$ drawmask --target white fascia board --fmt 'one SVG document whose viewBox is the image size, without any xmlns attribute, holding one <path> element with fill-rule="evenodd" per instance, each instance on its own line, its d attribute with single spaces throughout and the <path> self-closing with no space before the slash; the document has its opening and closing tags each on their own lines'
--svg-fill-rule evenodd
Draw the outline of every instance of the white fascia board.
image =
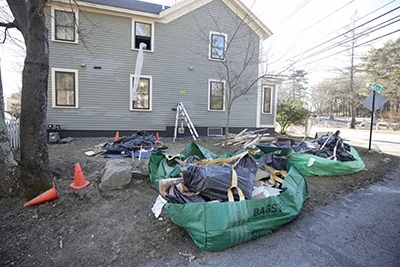
<svg viewBox="0 0 400 267">
<path fill-rule="evenodd" d="M 264 25 L 240 0 L 222 0 L 225 4 L 243 20 L 260 36 L 262 40 L 266 40 L 268 38 L 273 34 L 271 30 Z"/>
<path fill-rule="evenodd" d="M 181 2 L 176 5 L 165 10 L 160 13 L 160 22 L 164 23 L 168 23 L 180 17 L 189 13 L 194 10 L 203 6 L 213 1 L 214 0 L 187 0 Z"/>
<path fill-rule="evenodd" d="M 145 12 L 128 9 L 115 7 L 104 5 L 80 1 L 76 1 L 76 4 L 82 9 L 88 10 L 92 9 L 97 9 L 98 13 L 118 15 L 121 16 L 127 16 L 127 15 L 131 16 L 133 15 L 145 17 L 150 17 L 156 19 L 160 17 L 158 14 L 149 13 Z M 55 3 L 63 3 L 67 5 L 71 5 L 75 5 L 75 0 L 73 4 L 71 4 L 71 0 L 54 0 L 50 2 L 50 5 L 53 5 Z"/>
</svg>

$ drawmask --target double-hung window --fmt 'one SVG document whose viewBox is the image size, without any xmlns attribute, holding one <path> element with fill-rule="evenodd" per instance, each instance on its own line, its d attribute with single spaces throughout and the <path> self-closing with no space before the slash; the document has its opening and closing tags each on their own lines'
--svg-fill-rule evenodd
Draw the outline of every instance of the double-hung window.
<svg viewBox="0 0 400 267">
<path fill-rule="evenodd" d="M 63 10 L 52 8 L 52 40 L 55 41 L 65 42 L 72 43 L 78 43 L 78 35 L 77 26 L 78 16 L 77 12 L 70 10 Z"/>
<path fill-rule="evenodd" d="M 152 43 L 152 24 L 148 23 L 141 22 L 135 21 L 134 24 L 134 49 L 139 49 L 140 47 L 140 43 L 144 43 L 146 44 L 146 48 L 144 50 L 152 51 L 153 44 Z"/>
<path fill-rule="evenodd" d="M 136 100 L 133 99 L 133 94 L 132 90 L 133 90 L 135 76 L 131 74 L 131 110 L 146 111 L 151 111 L 152 103 L 152 98 L 152 77 L 150 76 L 140 76 L 138 83 L 138 85 L 136 91 Z"/>
<path fill-rule="evenodd" d="M 262 113 L 270 114 L 271 113 L 271 109 L 272 103 L 271 105 L 272 97 L 272 87 L 268 86 L 263 86 L 263 104 Z"/>
<path fill-rule="evenodd" d="M 70 69 L 60 69 L 52 68 L 52 77 L 53 107 L 78 108 L 78 71 Z"/>
<path fill-rule="evenodd" d="M 210 35 L 210 40 L 209 55 L 209 59 L 218 60 L 225 60 L 226 42 L 226 38 L 227 38 L 226 34 L 211 32 Z"/>
<path fill-rule="evenodd" d="M 209 80 L 209 110 L 212 111 L 224 111 L 225 109 L 224 105 L 225 87 L 225 82 L 220 80 Z"/>
</svg>

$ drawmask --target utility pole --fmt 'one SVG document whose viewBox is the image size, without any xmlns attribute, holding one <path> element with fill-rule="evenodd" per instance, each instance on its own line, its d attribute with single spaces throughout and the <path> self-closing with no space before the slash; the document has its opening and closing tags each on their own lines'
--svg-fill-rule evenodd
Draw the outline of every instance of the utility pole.
<svg viewBox="0 0 400 267">
<path fill-rule="evenodd" d="M 355 99 L 354 80 L 354 60 L 355 40 L 355 30 L 354 32 L 357 11 L 355 11 L 353 19 L 352 41 L 351 46 L 351 56 L 350 75 L 350 112 L 351 118 L 350 127 L 351 129 L 355 129 Z"/>
</svg>

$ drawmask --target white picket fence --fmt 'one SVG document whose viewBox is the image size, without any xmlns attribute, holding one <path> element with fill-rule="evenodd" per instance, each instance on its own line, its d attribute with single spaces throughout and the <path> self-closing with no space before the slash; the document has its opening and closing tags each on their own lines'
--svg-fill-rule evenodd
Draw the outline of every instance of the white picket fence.
<svg viewBox="0 0 400 267">
<path fill-rule="evenodd" d="M 10 146 L 13 148 L 19 148 L 20 146 L 20 128 L 19 121 L 15 120 L 10 121 L 6 122 L 6 127 L 8 134 L 10 142 Z"/>
</svg>

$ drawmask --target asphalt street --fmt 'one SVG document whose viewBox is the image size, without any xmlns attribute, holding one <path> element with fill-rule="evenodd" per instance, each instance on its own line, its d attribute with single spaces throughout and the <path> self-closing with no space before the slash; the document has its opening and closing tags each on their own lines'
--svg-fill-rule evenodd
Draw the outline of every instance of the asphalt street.
<svg viewBox="0 0 400 267">
<path fill-rule="evenodd" d="M 276 232 L 260 238 L 217 253 L 206 253 L 203 261 L 194 261 L 188 265 L 193 266 L 273 266 L 344 266 L 348 267 L 367 266 L 374 266 L 396 267 L 400 266 L 400 169 L 390 175 L 386 181 L 358 191 L 330 205 L 320 209 L 300 219 L 296 219 Z"/>
</svg>

